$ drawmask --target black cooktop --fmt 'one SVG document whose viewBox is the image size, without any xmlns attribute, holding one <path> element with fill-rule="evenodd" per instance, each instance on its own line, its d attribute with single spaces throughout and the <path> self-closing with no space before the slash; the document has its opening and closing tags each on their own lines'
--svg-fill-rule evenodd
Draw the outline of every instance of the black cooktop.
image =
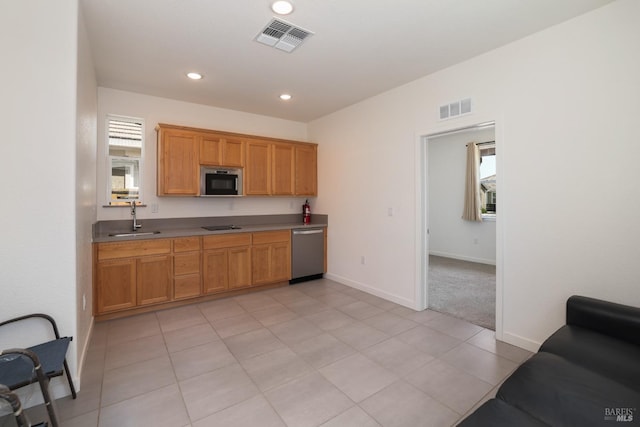
<svg viewBox="0 0 640 427">
<path fill-rule="evenodd" d="M 241 229 L 241 227 L 240 226 L 230 225 L 217 225 L 213 226 L 205 226 L 201 228 L 211 231 L 231 230 L 236 229 Z"/>
</svg>

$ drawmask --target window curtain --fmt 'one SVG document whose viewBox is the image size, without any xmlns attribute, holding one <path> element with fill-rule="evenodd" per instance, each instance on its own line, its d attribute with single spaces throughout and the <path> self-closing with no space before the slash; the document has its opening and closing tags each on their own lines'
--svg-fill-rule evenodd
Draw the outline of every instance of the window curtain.
<svg viewBox="0 0 640 427">
<path fill-rule="evenodd" d="M 480 151 L 476 143 L 471 143 L 467 144 L 466 178 L 465 187 L 464 208 L 462 218 L 464 220 L 481 222 L 482 220 L 480 195 L 479 176 Z"/>
</svg>

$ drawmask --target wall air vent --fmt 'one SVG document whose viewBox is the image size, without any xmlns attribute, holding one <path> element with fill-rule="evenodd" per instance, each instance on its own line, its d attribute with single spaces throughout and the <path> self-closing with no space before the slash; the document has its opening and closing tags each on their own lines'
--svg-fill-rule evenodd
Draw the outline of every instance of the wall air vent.
<svg viewBox="0 0 640 427">
<path fill-rule="evenodd" d="M 446 104 L 439 107 L 439 116 L 440 120 L 448 119 L 472 113 L 472 103 L 470 98 L 461 100 L 457 101 Z"/>
<path fill-rule="evenodd" d="M 314 33 L 295 26 L 282 20 L 273 18 L 261 32 L 256 36 L 255 40 L 258 42 L 290 53 L 304 42 L 309 37 Z"/>
</svg>

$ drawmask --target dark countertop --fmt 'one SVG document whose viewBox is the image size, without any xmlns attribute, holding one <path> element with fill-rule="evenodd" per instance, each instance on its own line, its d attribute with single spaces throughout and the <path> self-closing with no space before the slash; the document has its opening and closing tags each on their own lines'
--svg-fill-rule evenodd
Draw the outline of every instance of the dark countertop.
<svg viewBox="0 0 640 427">
<path fill-rule="evenodd" d="M 137 233 L 145 233 L 157 231 L 161 233 L 155 234 L 129 235 L 120 237 L 110 236 L 110 234 L 123 233 L 135 234 L 131 230 L 132 220 L 100 221 L 93 225 L 93 243 L 172 238 L 212 235 L 234 233 L 247 233 L 288 229 L 323 227 L 328 227 L 328 215 L 313 214 L 311 224 L 306 225 L 301 222 L 301 215 L 294 214 L 292 215 L 271 215 L 224 217 L 181 218 L 138 220 L 143 226 Z M 205 226 L 215 226 L 218 225 L 233 225 L 241 228 L 211 231 L 201 228 Z"/>
</svg>

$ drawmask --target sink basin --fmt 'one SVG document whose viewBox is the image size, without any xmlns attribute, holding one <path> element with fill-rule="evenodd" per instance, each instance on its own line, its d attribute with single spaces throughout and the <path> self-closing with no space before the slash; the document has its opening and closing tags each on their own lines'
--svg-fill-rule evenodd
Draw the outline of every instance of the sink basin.
<svg viewBox="0 0 640 427">
<path fill-rule="evenodd" d="M 147 236 L 151 235 L 158 234 L 161 232 L 159 231 L 152 231 L 136 232 L 130 231 L 132 232 L 117 233 L 109 234 L 110 237 L 130 237 Z"/>
<path fill-rule="evenodd" d="M 209 231 L 234 230 L 235 229 L 240 229 L 243 227 L 232 225 L 218 225 L 214 226 L 207 226 L 201 227 Z"/>
</svg>

